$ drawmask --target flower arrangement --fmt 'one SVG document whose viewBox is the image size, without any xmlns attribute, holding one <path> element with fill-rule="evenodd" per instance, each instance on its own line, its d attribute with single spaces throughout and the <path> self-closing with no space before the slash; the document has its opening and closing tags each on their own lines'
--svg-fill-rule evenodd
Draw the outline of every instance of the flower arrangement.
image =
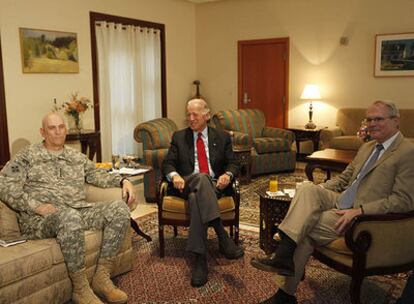
<svg viewBox="0 0 414 304">
<path fill-rule="evenodd" d="M 369 133 L 367 123 L 365 119 L 361 122 L 361 125 L 358 131 L 357 132 L 357 136 L 362 140 L 365 142 L 370 141 L 372 139 Z"/>
<path fill-rule="evenodd" d="M 85 97 L 80 97 L 78 92 L 72 93 L 69 101 L 63 103 L 61 106 L 57 106 L 56 99 L 54 101 L 54 106 L 53 110 L 58 111 L 63 110 L 64 114 L 72 118 L 75 124 L 75 127 L 78 131 L 82 129 L 82 114 L 88 109 L 93 106 L 92 101 Z"/>
</svg>

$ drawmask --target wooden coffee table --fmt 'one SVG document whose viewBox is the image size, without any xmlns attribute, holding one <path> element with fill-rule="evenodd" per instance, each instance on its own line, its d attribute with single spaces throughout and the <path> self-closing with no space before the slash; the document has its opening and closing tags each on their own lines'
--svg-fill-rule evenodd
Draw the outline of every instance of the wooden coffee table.
<svg viewBox="0 0 414 304">
<path fill-rule="evenodd" d="M 308 162 L 305 168 L 305 172 L 309 180 L 313 182 L 313 172 L 316 168 L 324 170 L 327 172 L 327 179 L 330 179 L 331 175 L 331 171 L 342 172 L 346 167 L 354 158 L 357 152 L 349 150 L 325 149 L 320 151 L 317 151 L 306 157 Z"/>
</svg>

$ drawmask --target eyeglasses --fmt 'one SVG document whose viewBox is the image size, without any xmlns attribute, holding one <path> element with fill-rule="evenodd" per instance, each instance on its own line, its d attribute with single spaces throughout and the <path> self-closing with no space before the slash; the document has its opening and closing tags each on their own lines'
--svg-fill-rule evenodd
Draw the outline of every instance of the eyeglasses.
<svg viewBox="0 0 414 304">
<path fill-rule="evenodd" d="M 376 123 L 380 123 L 386 120 L 387 119 L 393 118 L 396 116 L 391 116 L 387 117 L 379 117 L 365 118 L 366 123 L 370 123 L 372 122 Z"/>
</svg>

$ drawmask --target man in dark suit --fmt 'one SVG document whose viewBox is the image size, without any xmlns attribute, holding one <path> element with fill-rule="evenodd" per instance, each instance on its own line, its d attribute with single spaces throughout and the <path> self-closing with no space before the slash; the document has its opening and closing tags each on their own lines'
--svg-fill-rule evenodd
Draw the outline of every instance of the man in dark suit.
<svg viewBox="0 0 414 304">
<path fill-rule="evenodd" d="M 240 172 L 233 153 L 231 139 L 228 133 L 207 126 L 210 116 L 210 111 L 205 101 L 201 99 L 192 99 L 187 104 L 187 117 L 189 128 L 174 132 L 168 153 L 163 162 L 162 172 L 178 191 L 182 197 L 188 200 L 191 220 L 187 245 L 187 250 L 194 253 L 196 262 L 192 272 L 191 285 L 195 287 L 199 287 L 205 284 L 208 278 L 207 254 L 207 231 L 209 225 L 213 227 L 219 239 L 219 250 L 227 259 L 236 259 L 242 257 L 244 253 L 242 249 L 234 244 L 228 235 L 222 224 L 217 200 L 235 176 Z"/>
<path fill-rule="evenodd" d="M 414 210 L 414 193 L 411 188 L 414 183 L 414 144 L 403 137 L 399 129 L 400 118 L 398 109 L 392 102 L 382 101 L 376 101 L 366 110 L 366 117 L 369 133 L 373 140 L 362 145 L 354 159 L 340 175 L 320 185 L 309 183 L 299 187 L 293 199 L 286 217 L 278 227 L 281 240 L 279 247 L 273 255 L 267 259 L 254 258 L 251 263 L 256 268 L 278 274 L 279 291 L 267 303 L 279 303 L 284 304 L 297 303 L 294 295 L 300 281 L 303 276 L 306 263 L 313 250 L 314 245 L 326 245 L 343 234 L 355 218 L 361 214 L 382 214 L 396 212 L 405 212 Z"/>
<path fill-rule="evenodd" d="M 396 304 L 410 304 L 414 303 L 414 272 L 413 272 L 408 279 L 406 283 L 405 287 L 401 296 L 397 301 Z"/>
</svg>

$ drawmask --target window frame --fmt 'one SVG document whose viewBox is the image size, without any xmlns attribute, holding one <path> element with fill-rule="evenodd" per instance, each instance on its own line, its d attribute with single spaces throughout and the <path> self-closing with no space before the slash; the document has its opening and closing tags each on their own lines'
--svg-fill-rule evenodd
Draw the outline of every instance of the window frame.
<svg viewBox="0 0 414 304">
<path fill-rule="evenodd" d="M 130 25 L 151 28 L 160 30 L 160 40 L 161 44 L 160 48 L 161 52 L 161 103 L 162 117 L 167 117 L 167 108 L 166 79 L 166 70 L 165 25 L 163 24 L 117 16 L 99 13 L 97 12 L 90 12 L 91 49 L 91 50 L 93 85 L 94 118 L 95 124 L 95 131 L 100 133 L 100 116 L 99 103 L 100 99 L 99 92 L 99 80 L 96 37 L 95 22 L 100 21 L 119 23 L 126 25 Z M 101 140 L 99 136 L 99 142 L 97 146 L 97 160 L 100 161 L 102 157 L 101 148 Z"/>
</svg>

